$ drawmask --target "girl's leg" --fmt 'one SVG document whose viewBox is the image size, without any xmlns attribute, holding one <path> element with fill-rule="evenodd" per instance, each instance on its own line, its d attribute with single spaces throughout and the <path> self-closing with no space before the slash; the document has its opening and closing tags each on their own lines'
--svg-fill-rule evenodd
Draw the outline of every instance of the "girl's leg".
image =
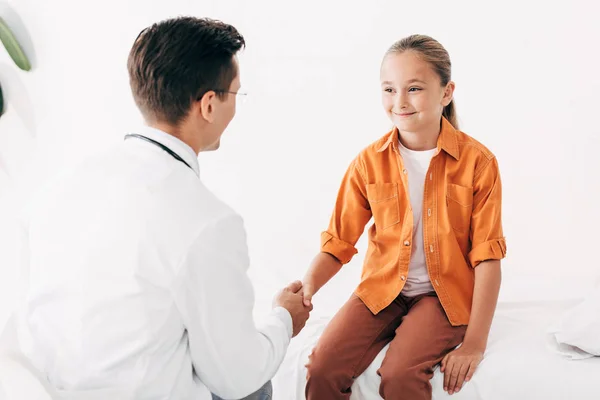
<svg viewBox="0 0 600 400">
<path fill-rule="evenodd" d="M 386 344 L 392 339 L 395 330 L 408 309 L 406 305 L 398 298 L 389 306 L 376 315 L 372 313 L 357 296 L 353 295 L 348 301 L 338 312 L 328 325 L 309 358 L 306 391 L 306 400 L 326 400 L 349 399 L 351 394 L 351 386 L 355 378 L 363 372 Z"/>
<path fill-rule="evenodd" d="M 403 400 L 429 400 L 433 397 L 430 381 L 433 376 L 433 369 L 441 361 L 444 356 L 462 342 L 467 326 L 452 326 L 448 320 L 444 311 L 435 293 L 409 298 L 402 296 L 410 309 L 396 330 L 396 334 L 389 347 L 381 367 L 378 372 L 382 379 L 380 390 L 380 394 L 384 399 Z"/>
</svg>

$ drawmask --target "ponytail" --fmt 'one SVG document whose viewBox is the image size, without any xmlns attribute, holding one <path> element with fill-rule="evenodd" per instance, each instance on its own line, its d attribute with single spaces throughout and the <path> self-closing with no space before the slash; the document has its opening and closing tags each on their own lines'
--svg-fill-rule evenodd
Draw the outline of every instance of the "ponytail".
<svg viewBox="0 0 600 400">
<path fill-rule="evenodd" d="M 455 106 L 454 101 L 453 99 L 444 109 L 442 115 L 442 116 L 446 118 L 454 128 L 458 130 L 459 128 L 458 120 Z"/>
</svg>

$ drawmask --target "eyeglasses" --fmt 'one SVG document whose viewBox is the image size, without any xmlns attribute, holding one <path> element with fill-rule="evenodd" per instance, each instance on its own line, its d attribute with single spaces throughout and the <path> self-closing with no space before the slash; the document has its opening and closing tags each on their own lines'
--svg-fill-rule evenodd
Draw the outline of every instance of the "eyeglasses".
<svg viewBox="0 0 600 400">
<path fill-rule="evenodd" d="M 235 91 L 221 90 L 213 90 L 217 93 L 227 93 L 236 95 L 240 99 L 242 103 L 245 103 L 247 99 L 248 93 L 246 92 L 241 91 L 233 92 Z"/>
<path fill-rule="evenodd" d="M 230 91 L 224 90 L 213 90 L 214 92 L 219 93 L 227 93 L 239 95 L 243 96 L 247 96 L 248 93 L 239 91 L 237 92 Z"/>
<path fill-rule="evenodd" d="M 242 103 L 244 103 L 246 101 L 248 94 L 247 92 L 238 91 L 236 92 L 225 90 L 215 89 L 211 91 L 213 91 L 216 93 L 224 93 L 235 94 L 235 95 L 240 97 Z M 201 99 L 204 94 L 203 94 L 197 98 L 197 101 L 201 100 Z"/>
</svg>

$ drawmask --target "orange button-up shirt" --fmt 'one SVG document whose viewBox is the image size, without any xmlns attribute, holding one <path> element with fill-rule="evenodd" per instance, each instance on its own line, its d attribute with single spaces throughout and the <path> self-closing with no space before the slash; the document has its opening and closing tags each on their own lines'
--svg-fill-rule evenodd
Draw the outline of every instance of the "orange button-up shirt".
<svg viewBox="0 0 600 400">
<path fill-rule="evenodd" d="M 423 203 L 423 238 L 428 275 L 449 320 L 453 326 L 468 324 L 472 302 L 474 285 L 474 269 L 481 261 L 504 258 L 506 250 L 501 221 L 501 183 L 497 160 L 489 150 L 474 139 L 455 128 L 443 117 L 441 131 L 438 138 L 436 154 L 432 158 L 425 180 Z M 372 216 L 374 221 L 369 230 L 369 240 L 360 283 L 355 293 L 375 315 L 387 306 L 401 293 L 408 276 L 413 234 L 413 216 L 409 196 L 408 176 L 398 149 L 398 131 L 395 129 L 362 151 L 350 166 L 343 179 L 328 229 L 321 236 L 321 251 L 331 254 L 346 265 L 357 252 L 355 245 Z"/>
</svg>

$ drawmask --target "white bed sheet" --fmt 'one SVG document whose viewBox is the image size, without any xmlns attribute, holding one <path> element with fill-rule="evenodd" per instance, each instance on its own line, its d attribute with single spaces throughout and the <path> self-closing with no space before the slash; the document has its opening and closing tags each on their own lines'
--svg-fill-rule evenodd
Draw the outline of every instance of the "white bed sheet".
<svg viewBox="0 0 600 400">
<path fill-rule="evenodd" d="M 471 381 L 465 385 L 461 391 L 451 396 L 443 391 L 443 374 L 436 369 L 432 382 L 434 400 L 448 399 L 459 400 L 561 400 L 565 399 L 600 400 L 600 357 L 584 360 L 569 360 L 552 351 L 546 341 L 546 330 L 562 313 L 579 302 L 573 299 L 556 301 L 531 301 L 499 303 L 491 330 L 488 346 L 483 360 Z M 282 366 L 273 381 L 274 389 L 274 400 L 305 400 L 304 392 L 306 372 L 305 364 L 311 351 L 330 318 L 318 317 L 309 321 L 306 327 L 292 342 Z M 378 391 L 380 379 L 376 372 L 385 356 L 386 347 L 353 385 L 351 400 L 381 400 Z"/>
</svg>

